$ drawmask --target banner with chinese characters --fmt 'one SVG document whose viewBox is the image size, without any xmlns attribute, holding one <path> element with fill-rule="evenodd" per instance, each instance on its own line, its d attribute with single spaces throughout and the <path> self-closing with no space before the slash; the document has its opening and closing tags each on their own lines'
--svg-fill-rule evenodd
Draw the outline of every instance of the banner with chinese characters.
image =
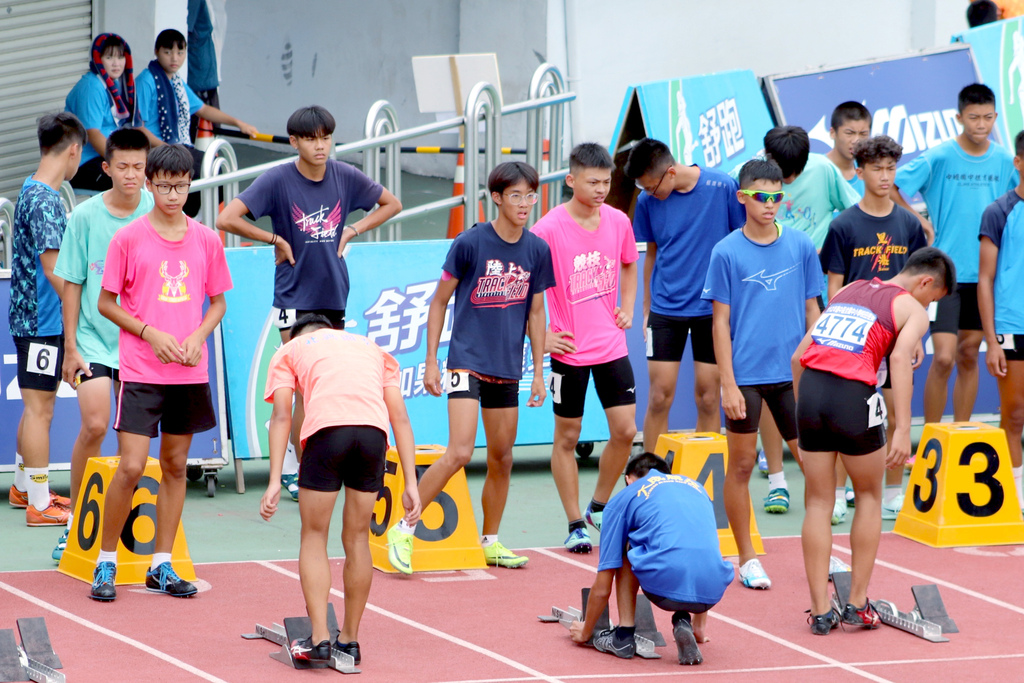
<svg viewBox="0 0 1024 683">
<path fill-rule="evenodd" d="M 1012 150 L 1015 136 L 1024 128 L 1024 18 L 1017 17 L 1003 21 L 984 25 L 953 36 L 952 41 L 970 45 L 983 82 L 995 91 L 998 117 L 996 126 L 1003 145 Z"/>
<path fill-rule="evenodd" d="M 346 330 L 368 337 L 395 357 L 401 367 L 401 386 L 417 443 L 448 443 L 447 399 L 430 396 L 424 388 L 427 314 L 451 241 L 438 241 L 362 243 L 353 245 L 346 257 L 351 286 L 346 313 Z M 262 399 L 268 365 L 281 340 L 271 312 L 273 293 L 273 250 L 265 248 L 227 249 L 227 259 L 235 283 L 246 283 L 227 294 L 227 312 L 222 323 L 227 371 L 234 455 L 240 459 L 268 457 L 267 430 L 272 407 Z M 551 443 L 554 425 L 550 396 L 540 408 L 525 407 L 535 370 L 528 341 L 524 345 L 517 445 Z M 607 423 L 592 385 L 588 392 L 580 441 L 602 441 L 608 438 Z M 454 303 L 454 296 L 449 305 L 438 354 L 443 367 L 451 332 L 450 316 Z M 483 425 L 478 426 L 477 446 L 485 445 Z M 545 358 L 544 375 L 549 375 L 549 360 Z"/>
<path fill-rule="evenodd" d="M 965 86 L 980 80 L 969 46 L 960 45 L 896 58 L 883 59 L 847 66 L 822 68 L 800 73 L 765 76 L 764 87 L 779 125 L 797 125 L 809 132 L 812 152 L 828 153 L 833 145 L 829 134 L 831 113 L 838 104 L 849 100 L 861 102 L 873 113 L 871 135 L 889 135 L 903 146 L 901 165 L 915 158 L 918 154 L 959 134 L 962 126 L 956 121 L 958 92 Z"/>
</svg>

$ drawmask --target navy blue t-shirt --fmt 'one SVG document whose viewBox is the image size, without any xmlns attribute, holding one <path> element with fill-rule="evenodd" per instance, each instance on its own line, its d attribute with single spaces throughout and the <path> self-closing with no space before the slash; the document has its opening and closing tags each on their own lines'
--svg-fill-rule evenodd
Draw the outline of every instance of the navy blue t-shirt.
<svg viewBox="0 0 1024 683">
<path fill-rule="evenodd" d="M 881 217 L 868 214 L 856 205 L 839 214 L 831 223 L 819 256 L 823 271 L 844 275 L 843 285 L 860 280 L 869 280 L 875 277 L 886 280 L 898 274 L 906 264 L 911 253 L 928 245 L 926 237 L 917 216 L 896 204 L 887 216 Z"/>
<path fill-rule="evenodd" d="M 598 572 L 622 567 L 622 558 L 626 555 L 641 587 L 648 592 L 675 601 L 717 604 L 734 577 L 733 565 L 722 558 L 713 506 L 704 488 L 693 480 L 680 475 L 667 475 L 653 470 L 612 497 L 603 514 Z"/>
<path fill-rule="evenodd" d="M 239 197 L 255 218 L 270 215 L 274 232 L 290 244 L 295 260 L 295 266 L 286 261 L 276 266 L 273 306 L 278 308 L 308 310 L 312 309 L 345 310 L 349 288 L 349 278 L 345 261 L 337 253 L 340 236 L 349 213 L 356 209 L 371 210 L 381 197 L 383 187 L 355 168 L 334 160 L 328 160 L 324 180 L 311 181 L 300 173 L 293 162 L 272 169 L 257 178 Z"/>
<path fill-rule="evenodd" d="M 525 230 L 517 243 L 509 243 L 498 236 L 490 222 L 478 224 L 458 236 L 452 243 L 443 270 L 459 280 L 455 292 L 455 302 L 447 364 L 450 369 L 467 370 L 502 379 L 518 380 L 522 378 L 523 342 L 533 297 L 556 284 L 549 246 L 544 240 Z"/>
</svg>

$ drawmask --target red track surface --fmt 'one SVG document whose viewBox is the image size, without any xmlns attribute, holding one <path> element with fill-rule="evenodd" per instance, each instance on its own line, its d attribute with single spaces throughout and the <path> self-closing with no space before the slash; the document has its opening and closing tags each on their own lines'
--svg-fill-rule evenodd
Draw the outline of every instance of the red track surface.
<svg viewBox="0 0 1024 683">
<path fill-rule="evenodd" d="M 528 552 L 532 560 L 526 569 L 403 577 L 376 573 L 360 635 L 364 660 L 359 681 L 657 680 L 664 681 L 713 677 L 721 681 L 850 681 L 854 680 L 935 681 L 969 677 L 973 680 L 1018 680 L 1024 657 L 1024 600 L 1019 589 L 1023 552 L 1016 548 L 984 548 L 985 555 L 934 549 L 886 533 L 871 584 L 871 597 L 891 600 L 906 612 L 914 606 L 909 586 L 938 581 L 948 611 L 961 629 L 944 644 L 934 644 L 885 626 L 876 631 L 848 630 L 817 638 L 809 633 L 803 612 L 808 602 L 798 538 L 764 539 L 769 554 L 762 560 L 774 583 L 770 591 L 752 591 L 733 583 L 709 623 L 710 642 L 702 646 L 706 663 L 696 668 L 677 665 L 668 613 L 655 609 L 656 620 L 670 647 L 659 648 L 662 660 L 622 660 L 573 645 L 560 625 L 539 623 L 535 617 L 557 607 L 578 606 L 580 588 L 591 584 L 597 556 L 574 556 L 559 549 Z M 0 574 L 0 628 L 13 628 L 17 617 L 45 616 L 54 646 L 72 683 L 115 680 L 186 681 L 338 680 L 334 671 L 293 671 L 267 656 L 278 647 L 267 641 L 244 641 L 239 634 L 303 613 L 296 562 L 199 565 L 196 573 L 212 587 L 190 600 L 177 600 L 119 586 L 119 600 L 104 605 L 87 599 L 87 585 L 51 571 Z M 340 592 L 342 560 L 332 562 L 336 587 Z M 835 540 L 842 558 L 848 539 L 841 535 Z M 332 598 L 340 615 L 343 598 Z"/>
</svg>

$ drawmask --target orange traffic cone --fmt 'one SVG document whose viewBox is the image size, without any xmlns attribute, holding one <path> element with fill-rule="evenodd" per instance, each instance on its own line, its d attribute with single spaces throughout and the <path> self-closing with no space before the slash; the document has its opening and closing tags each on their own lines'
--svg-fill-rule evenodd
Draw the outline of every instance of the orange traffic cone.
<svg viewBox="0 0 1024 683">
<path fill-rule="evenodd" d="M 447 233 L 447 238 L 452 239 L 462 232 L 464 227 L 464 206 L 461 205 L 451 209 L 450 214 Z M 453 197 L 462 196 L 464 193 L 464 154 L 460 152 L 457 156 L 457 165 L 455 170 L 453 188 Z M 479 202 L 479 222 L 484 221 L 484 214 L 482 202 Z"/>
<path fill-rule="evenodd" d="M 542 176 L 549 172 L 549 168 L 550 140 L 544 138 L 542 149 L 542 160 L 540 172 Z M 548 182 L 541 185 L 541 216 L 545 215 L 548 211 L 549 186 Z"/>
<path fill-rule="evenodd" d="M 208 148 L 214 137 L 212 122 L 204 118 L 200 117 L 194 146 L 197 150 L 204 151 Z"/>
</svg>

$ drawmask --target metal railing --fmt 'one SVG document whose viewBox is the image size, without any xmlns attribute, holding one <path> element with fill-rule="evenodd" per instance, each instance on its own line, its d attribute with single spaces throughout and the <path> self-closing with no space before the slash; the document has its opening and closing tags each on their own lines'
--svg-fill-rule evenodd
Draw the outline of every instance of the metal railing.
<svg viewBox="0 0 1024 683">
<path fill-rule="evenodd" d="M 13 227 L 15 208 L 15 204 L 8 199 L 0 197 L 0 258 L 2 258 L 2 263 L 0 263 L 0 270 L 10 270 L 12 261 L 12 245 Z"/>
<path fill-rule="evenodd" d="M 201 178 L 213 178 L 238 170 L 238 164 L 236 155 L 231 145 L 225 139 L 214 139 L 205 151 L 201 166 Z M 220 209 L 218 198 L 218 188 L 213 186 L 200 188 L 201 198 L 200 221 L 205 225 L 213 229 Z M 222 184 L 223 201 L 226 206 L 239 193 L 239 186 L 238 182 Z M 239 237 L 235 235 L 229 235 L 229 246 L 239 246 Z"/>
</svg>

